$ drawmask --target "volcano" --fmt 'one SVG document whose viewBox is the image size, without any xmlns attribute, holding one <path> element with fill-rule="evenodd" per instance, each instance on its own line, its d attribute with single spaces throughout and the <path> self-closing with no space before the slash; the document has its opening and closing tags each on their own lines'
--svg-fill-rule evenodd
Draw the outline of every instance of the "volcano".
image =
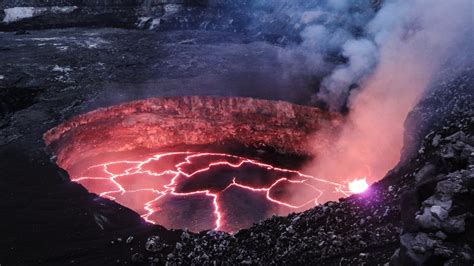
<svg viewBox="0 0 474 266">
<path fill-rule="evenodd" d="M 349 195 L 349 186 L 302 173 L 296 170 L 295 162 L 304 157 L 311 157 L 310 151 L 305 148 L 306 139 L 322 129 L 337 132 L 343 117 L 315 108 L 299 106 L 290 103 L 246 98 L 187 97 L 179 97 L 146 99 L 94 111 L 74 118 L 47 132 L 43 138 L 58 156 L 57 164 L 69 172 L 72 181 L 79 183 L 91 192 L 115 201 L 139 213 L 146 221 L 178 229 L 186 228 L 196 232 L 211 229 L 234 232 L 273 215 L 282 215 L 306 209 L 327 201 Z M 320 139 L 320 148 L 324 149 L 330 139 Z"/>
</svg>

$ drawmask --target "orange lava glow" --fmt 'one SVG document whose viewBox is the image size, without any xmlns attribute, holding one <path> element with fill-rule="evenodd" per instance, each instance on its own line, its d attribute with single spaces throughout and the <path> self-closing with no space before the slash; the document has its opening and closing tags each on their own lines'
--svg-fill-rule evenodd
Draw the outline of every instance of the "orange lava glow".
<svg viewBox="0 0 474 266">
<path fill-rule="evenodd" d="M 366 178 L 362 178 L 364 179 L 360 179 L 349 182 L 349 189 L 351 192 L 352 193 L 357 194 L 366 191 L 369 186 L 366 180 Z"/>
<path fill-rule="evenodd" d="M 216 153 L 180 152 L 157 153 L 143 160 L 131 160 L 113 161 L 91 166 L 77 176 L 72 176 L 72 181 L 79 183 L 92 192 L 115 201 L 139 213 L 146 221 L 171 227 L 180 225 L 195 231 L 210 229 L 232 232 L 258 221 L 255 215 L 260 219 L 267 218 L 274 214 L 285 214 L 306 209 L 319 204 L 320 199 L 325 200 L 329 197 L 342 197 L 359 192 L 367 187 L 366 179 L 349 183 L 349 190 L 346 185 L 306 175 L 298 171 L 280 168 L 254 160 L 232 155 Z M 274 213 L 267 213 L 263 216 L 256 214 L 247 214 L 258 210 L 252 204 L 263 205 Z M 194 220 L 200 219 L 199 215 L 206 216 L 211 223 L 204 225 L 196 225 Z M 241 222 L 235 220 L 244 215 L 250 215 L 249 221 Z M 195 200 L 205 203 L 200 205 L 205 211 L 200 211 Z M 200 212 L 197 216 L 192 216 L 192 212 Z M 175 218 L 182 214 L 187 218 Z M 179 209 L 184 205 L 193 207 Z M 256 198 L 257 202 L 252 202 L 252 197 Z M 238 210 L 239 206 L 245 210 Z M 185 215 L 191 215 L 191 219 Z"/>
</svg>

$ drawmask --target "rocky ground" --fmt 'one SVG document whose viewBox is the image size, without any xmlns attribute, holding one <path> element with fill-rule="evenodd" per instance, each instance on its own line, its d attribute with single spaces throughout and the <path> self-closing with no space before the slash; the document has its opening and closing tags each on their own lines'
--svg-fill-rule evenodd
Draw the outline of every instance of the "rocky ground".
<svg viewBox="0 0 474 266">
<path fill-rule="evenodd" d="M 287 34 L 292 37 L 298 36 L 293 27 L 287 24 L 289 17 L 282 13 L 277 16 L 271 16 L 272 5 L 264 2 L 260 3 L 250 0 L 245 0 L 236 2 L 231 0 L 210 1 L 206 0 L 118 0 L 114 1 L 98 0 L 52 0 L 48 1 L 34 0 L 5 0 L 0 3 L 0 31 L 17 31 L 86 26 L 99 27 L 110 27 L 144 29 L 159 31 L 174 29 L 199 29 L 204 30 L 251 31 L 265 39 L 285 41 Z M 305 1 L 298 1 L 307 7 L 316 5 Z M 365 4 L 364 8 L 374 8 L 378 5 Z M 258 26 L 251 25 L 257 20 L 264 25 Z"/>
<path fill-rule="evenodd" d="M 368 192 L 335 202 L 330 202 L 299 214 L 272 218 L 232 235 L 212 231 L 196 234 L 144 224 L 137 214 L 110 201 L 89 193 L 79 185 L 70 182 L 66 172 L 56 166 L 42 139 L 43 133 L 72 116 L 100 107 L 132 100 L 163 95 L 227 95 L 286 100 L 299 103 L 305 103 L 305 77 L 286 77 L 284 68 L 276 59 L 281 47 L 258 41 L 241 34 L 197 31 L 177 31 L 158 34 L 133 30 L 72 28 L 67 30 L 39 31 L 24 35 L 0 32 L 0 104 L 1 108 L 0 137 L 0 205 L 2 210 L 0 246 L 0 264 L 8 265 L 118 264 L 140 263 L 145 264 L 181 263 L 210 264 L 216 261 L 232 264 L 283 264 L 314 263 L 328 265 L 365 264 L 373 265 L 423 263 L 427 264 L 472 265 L 473 261 L 473 152 L 473 94 L 474 74 L 472 68 L 463 66 L 452 73 L 443 73 L 427 96 L 410 115 L 406 123 L 406 141 L 412 149 L 405 149 L 402 162 L 380 182 L 371 187 Z"/>
<path fill-rule="evenodd" d="M 259 223 L 250 228 L 231 235 L 211 231 L 196 235 L 183 232 L 177 242 L 167 242 L 156 236 L 143 240 L 144 248 L 132 254 L 131 260 L 158 263 L 211 264 L 218 262 L 249 264 L 295 264 L 358 265 L 362 264 L 377 265 L 393 264 L 398 265 L 424 264 L 429 265 L 472 265 L 473 259 L 472 242 L 474 176 L 473 159 L 473 136 L 465 134 L 473 130 L 472 112 L 471 116 L 441 130 L 434 132 L 424 140 L 419 157 L 407 166 L 399 167 L 365 193 L 335 202 L 330 202 L 300 214 L 292 214 L 287 217 L 276 217 Z"/>
</svg>

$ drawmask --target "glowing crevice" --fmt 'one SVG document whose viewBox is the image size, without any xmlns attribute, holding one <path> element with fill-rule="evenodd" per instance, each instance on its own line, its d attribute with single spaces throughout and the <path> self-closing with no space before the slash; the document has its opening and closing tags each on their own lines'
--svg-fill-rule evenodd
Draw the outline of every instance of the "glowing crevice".
<svg viewBox="0 0 474 266">
<path fill-rule="evenodd" d="M 214 220 L 214 229 L 217 230 L 221 229 L 225 220 L 219 200 L 219 195 L 232 187 L 243 189 L 248 191 L 264 193 L 268 201 L 273 204 L 291 209 L 299 210 L 319 204 L 318 200 L 326 191 L 317 188 L 315 184 L 310 184 L 319 182 L 329 185 L 333 188 L 332 193 L 340 193 L 344 196 L 351 194 L 347 189 L 346 185 L 326 180 L 309 175 L 304 174 L 298 171 L 280 168 L 250 159 L 232 155 L 220 153 L 175 152 L 163 153 L 155 154 L 143 161 L 127 160 L 108 162 L 89 167 L 85 172 L 98 167 L 107 177 L 100 176 L 96 177 L 87 175 L 74 177 L 71 180 L 82 184 L 86 181 L 109 181 L 117 189 L 106 191 L 98 191 L 92 187 L 87 187 L 90 191 L 115 201 L 117 198 L 114 194 L 124 195 L 125 193 L 148 192 L 156 193 L 157 197 L 152 200 L 144 202 L 141 207 L 146 213 L 140 216 L 146 221 L 152 223 L 157 223 L 149 217 L 161 209 L 157 206 L 157 202 L 165 196 L 180 196 L 201 195 L 212 198 Z M 220 166 L 236 168 L 242 167 L 245 164 L 247 164 L 288 175 L 277 178 L 269 185 L 265 186 L 252 186 L 237 182 L 237 177 L 233 177 L 232 182 L 219 191 L 213 192 L 209 189 L 199 190 L 184 192 L 177 190 L 180 183 L 180 178 L 184 178 L 188 181 L 199 174 L 209 171 L 213 168 Z M 302 204 L 292 204 L 283 200 L 277 199 L 271 196 L 271 191 L 275 186 L 284 181 L 294 184 L 298 184 L 306 186 L 312 191 L 314 191 L 314 197 Z M 158 188 L 154 187 L 146 187 L 139 189 L 127 190 L 125 185 L 117 180 L 131 175 L 137 175 L 150 176 L 158 178 L 165 178 L 171 175 L 170 181 Z M 152 162 L 158 162 L 166 156 L 185 156 L 183 160 L 165 170 L 158 172 L 143 169 L 143 167 Z M 211 161 L 207 166 L 188 173 L 184 169 L 184 165 L 193 166 L 193 160 L 212 156 L 221 158 L 221 160 Z M 366 190 L 365 183 L 361 181 L 357 181 L 357 186 L 354 188 L 351 182 L 348 189 L 355 190 L 351 193 L 360 193 L 363 185 Z M 118 173 L 113 172 L 117 170 L 110 170 L 114 166 L 131 165 Z M 233 160 L 237 163 L 226 162 L 225 159 Z"/>
</svg>

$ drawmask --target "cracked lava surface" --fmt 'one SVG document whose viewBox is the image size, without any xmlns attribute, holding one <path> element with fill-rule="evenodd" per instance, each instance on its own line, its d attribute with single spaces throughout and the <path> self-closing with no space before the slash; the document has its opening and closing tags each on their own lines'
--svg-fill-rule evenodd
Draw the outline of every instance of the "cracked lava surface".
<svg viewBox="0 0 474 266">
<path fill-rule="evenodd" d="M 281 215 L 303 210 L 314 206 L 326 198 L 344 197 L 351 193 L 347 190 L 348 186 L 321 179 L 293 170 L 284 169 L 250 159 L 222 153 L 176 152 L 152 154 L 137 160 L 128 160 L 112 161 L 91 166 L 77 176 L 73 176 L 72 180 L 81 184 L 91 192 L 113 200 L 139 213 L 146 221 L 162 225 L 169 228 L 186 228 L 194 232 L 211 229 L 233 232 L 249 226 L 274 214 Z"/>
<path fill-rule="evenodd" d="M 334 182 L 317 178 L 294 170 L 280 168 L 266 163 L 282 161 L 278 156 L 285 154 L 284 165 L 294 165 L 290 162 L 296 158 L 311 157 L 314 150 L 325 150 L 332 142 L 332 136 L 336 136 L 344 120 L 341 116 L 315 108 L 296 105 L 291 103 L 239 97 L 181 96 L 175 97 L 150 98 L 98 109 L 75 117 L 44 133 L 45 142 L 57 157 L 57 164 L 69 173 L 72 180 L 81 184 L 89 191 L 114 201 L 137 212 L 146 221 L 177 229 L 188 229 L 195 232 L 211 229 L 233 232 L 275 215 L 284 215 L 309 209 L 317 204 L 347 196 L 355 187 L 358 193 L 363 190 L 365 181 L 352 186 L 342 178 Z M 237 155 L 248 156 L 260 159 L 248 159 Z"/>
</svg>

